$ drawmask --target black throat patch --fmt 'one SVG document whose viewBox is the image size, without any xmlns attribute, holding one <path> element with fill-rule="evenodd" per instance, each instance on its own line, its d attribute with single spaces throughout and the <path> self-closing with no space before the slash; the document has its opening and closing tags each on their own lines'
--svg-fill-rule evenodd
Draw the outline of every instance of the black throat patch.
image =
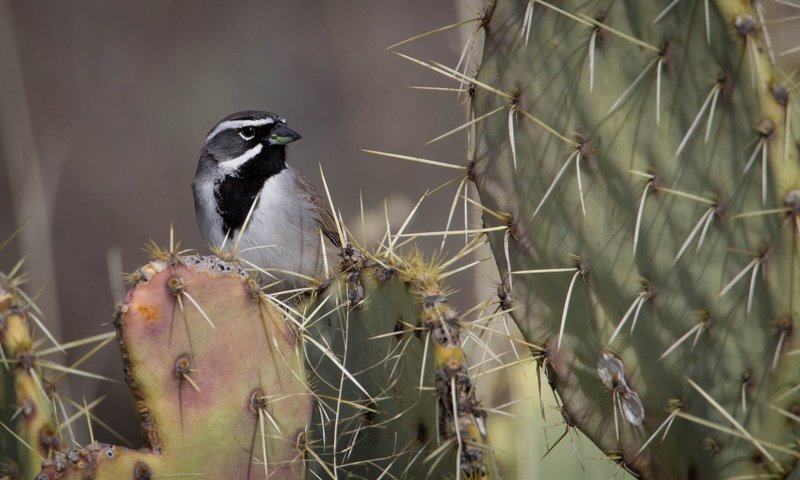
<svg viewBox="0 0 800 480">
<path fill-rule="evenodd" d="M 280 172 L 286 168 L 285 157 L 285 147 L 277 145 L 265 145 L 264 149 L 256 156 L 245 163 L 235 172 L 217 179 L 214 186 L 214 194 L 217 212 L 223 220 L 222 231 L 223 235 L 241 228 L 256 197 L 267 179 Z"/>
</svg>

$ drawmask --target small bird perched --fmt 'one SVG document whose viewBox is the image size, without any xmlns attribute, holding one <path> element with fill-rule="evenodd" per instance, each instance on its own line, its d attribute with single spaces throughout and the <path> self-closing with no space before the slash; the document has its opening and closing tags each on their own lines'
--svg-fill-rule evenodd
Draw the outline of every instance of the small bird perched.
<svg viewBox="0 0 800 480">
<path fill-rule="evenodd" d="M 268 112 L 258 111 L 243 111 L 228 116 L 216 124 L 206 137 L 192 185 L 197 217 L 203 237 L 212 246 L 225 246 L 226 251 L 231 252 L 241 234 L 237 253 L 245 260 L 283 281 L 278 288 L 290 288 L 304 284 L 303 278 L 283 272 L 294 272 L 307 277 L 319 278 L 323 271 L 325 254 L 332 260 L 340 244 L 334 219 L 326 203 L 307 179 L 286 163 L 286 145 L 302 137 L 287 126 L 284 119 Z M 251 218 L 244 225 L 252 206 Z"/>
</svg>

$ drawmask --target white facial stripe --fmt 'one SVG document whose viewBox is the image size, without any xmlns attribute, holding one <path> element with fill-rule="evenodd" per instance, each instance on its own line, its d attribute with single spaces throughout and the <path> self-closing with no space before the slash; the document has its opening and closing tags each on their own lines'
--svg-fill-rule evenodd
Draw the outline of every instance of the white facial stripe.
<svg viewBox="0 0 800 480">
<path fill-rule="evenodd" d="M 264 146 L 260 143 L 243 154 L 236 158 L 224 161 L 219 163 L 219 166 L 222 173 L 227 175 L 236 172 L 244 163 L 253 158 L 261 152 Z"/>
<path fill-rule="evenodd" d="M 233 129 L 237 129 L 249 126 L 256 127 L 275 123 L 275 120 L 270 118 L 263 118 L 265 119 L 245 120 L 233 120 L 222 122 L 207 136 L 206 141 L 207 142 L 221 131 Z"/>
</svg>

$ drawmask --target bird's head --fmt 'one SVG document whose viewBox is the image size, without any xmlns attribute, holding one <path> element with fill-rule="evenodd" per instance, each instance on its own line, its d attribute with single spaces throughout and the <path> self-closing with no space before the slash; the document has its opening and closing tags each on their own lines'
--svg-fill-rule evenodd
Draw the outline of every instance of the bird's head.
<svg viewBox="0 0 800 480">
<path fill-rule="evenodd" d="M 219 121 L 210 131 L 206 138 L 203 148 L 203 153 L 215 161 L 221 169 L 227 172 L 235 172 L 243 165 L 251 160 L 258 162 L 273 163 L 277 162 L 282 164 L 285 160 L 285 146 L 290 143 L 301 138 L 299 134 L 287 126 L 284 119 L 271 113 L 263 111 L 244 111 L 232 114 Z"/>
</svg>

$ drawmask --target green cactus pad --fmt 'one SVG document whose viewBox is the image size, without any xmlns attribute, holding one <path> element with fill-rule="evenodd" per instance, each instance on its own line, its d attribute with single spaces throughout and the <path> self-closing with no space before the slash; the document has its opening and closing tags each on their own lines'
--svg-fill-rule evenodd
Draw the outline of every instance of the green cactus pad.
<svg viewBox="0 0 800 480">
<path fill-rule="evenodd" d="M 476 400 L 460 343 L 458 317 L 448 304 L 433 267 L 415 255 L 393 260 L 370 258 L 358 250 L 347 248 L 344 252 L 343 273 L 306 306 L 304 333 L 306 355 L 317 402 L 308 440 L 316 464 L 310 468 L 323 478 L 336 471 L 359 478 L 439 478 L 458 475 L 462 478 L 498 478 L 485 432 L 485 413 Z"/>
<path fill-rule="evenodd" d="M 491 236 L 495 258 L 519 307 L 512 313 L 527 339 L 543 347 L 554 385 L 571 420 L 603 450 L 646 478 L 712 478 L 788 474 L 800 457 L 797 441 L 800 371 L 793 329 L 797 323 L 800 172 L 789 83 L 771 63 L 756 5 L 748 1 L 559 1 L 499 0 L 487 8 L 482 62 L 476 79 L 472 104 L 475 119 L 498 110 L 476 123 L 474 178 L 484 206 L 507 217 L 507 232 Z M 499 224 L 494 216 L 484 215 L 487 227 Z"/>
</svg>

